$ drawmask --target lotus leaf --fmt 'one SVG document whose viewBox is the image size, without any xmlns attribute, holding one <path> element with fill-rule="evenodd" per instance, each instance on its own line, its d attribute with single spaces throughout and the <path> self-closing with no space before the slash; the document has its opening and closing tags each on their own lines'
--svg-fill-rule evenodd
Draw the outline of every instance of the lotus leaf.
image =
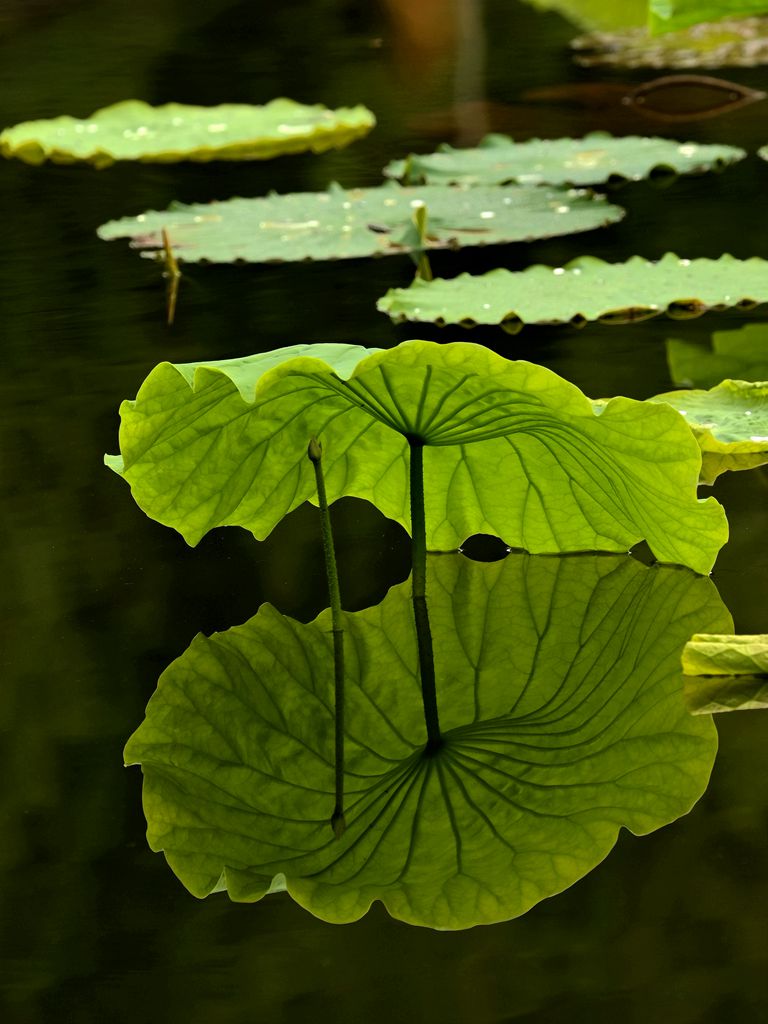
<svg viewBox="0 0 768 1024">
<path fill-rule="evenodd" d="M 768 63 L 768 18 L 752 18 L 723 20 L 715 23 L 705 23 L 653 37 L 643 28 L 631 29 L 621 32 L 593 32 L 575 39 L 571 45 L 577 51 L 576 62 L 585 66 L 603 66 L 668 68 L 697 70 L 739 66 L 750 67 Z"/>
<path fill-rule="evenodd" d="M 725 634 L 727 635 L 696 634 L 686 643 L 682 657 L 683 671 L 688 675 L 715 676 L 730 676 L 763 674 L 768 675 L 768 634 L 746 635 Z"/>
<path fill-rule="evenodd" d="M 739 329 L 712 333 L 712 351 L 705 350 L 697 344 L 677 339 L 668 339 L 667 344 L 667 359 L 673 381 L 677 384 L 689 387 L 710 388 L 727 378 L 749 381 L 768 381 L 768 323 L 750 323 Z"/>
<path fill-rule="evenodd" d="M 245 624 L 207 638 L 201 635 L 164 673 L 142 724 L 126 747 L 126 763 L 142 765 L 149 842 L 196 897 L 225 889 L 235 901 L 254 901 L 284 889 L 303 907 L 328 922 L 343 923 L 359 919 L 377 899 L 398 920 L 451 930 L 513 918 L 576 881 L 608 855 L 622 826 L 641 835 L 686 814 L 705 788 L 716 752 L 716 734 L 710 720 L 688 716 L 681 697 L 680 650 L 693 629 L 731 622 L 710 581 L 683 570 L 648 568 L 627 557 L 548 558 L 513 555 L 498 563 L 471 563 L 457 555 L 430 558 L 428 583 L 442 739 L 439 749 L 427 754 L 409 583 L 393 588 L 379 606 L 345 616 L 347 830 L 336 840 L 328 822 L 334 798 L 331 620 L 327 611 L 305 626 L 265 605 Z"/>
<path fill-rule="evenodd" d="M 152 212 L 107 223 L 97 230 L 102 239 L 132 237 L 136 248 L 160 250 L 164 228 L 179 259 L 187 261 L 233 262 L 239 260 L 252 262 L 341 259 L 398 254 L 420 249 L 453 248 L 529 240 L 589 230 L 618 220 L 624 215 L 621 209 L 585 192 L 540 188 L 458 190 L 446 187 L 402 188 L 392 182 L 381 187 L 346 191 L 335 185 L 328 192 L 288 194 L 187 206 L 177 205 L 164 212 Z M 427 206 L 427 230 L 421 234 L 412 223 L 415 212 Z"/>
<path fill-rule="evenodd" d="M 454 279 L 414 280 L 407 288 L 391 289 L 378 303 L 378 308 L 398 321 L 474 324 L 503 324 L 514 331 L 521 323 L 581 323 L 594 320 L 623 323 L 664 313 L 679 318 L 696 316 L 709 309 L 768 301 L 768 262 L 757 257 L 741 261 L 726 254 L 717 259 L 681 259 L 670 252 L 655 263 L 636 256 L 623 263 L 611 264 L 587 255 L 558 268 L 537 265 L 518 272 L 496 269 L 482 275 L 463 274 Z"/>
<path fill-rule="evenodd" d="M 578 389 L 547 369 L 522 361 L 509 361 L 480 346 L 411 341 L 388 351 L 370 351 L 353 345 L 297 346 L 239 360 L 175 366 L 165 362 L 151 372 L 135 399 L 121 406 L 120 455 L 107 461 L 130 483 L 135 500 L 149 516 L 177 529 L 191 545 L 216 526 L 239 525 L 263 539 L 286 514 L 315 494 L 314 474 L 305 454 L 309 437 L 321 439 L 329 502 L 347 494 L 369 500 L 389 517 L 409 527 L 409 447 L 412 440 L 424 446 L 427 543 L 431 549 L 456 549 L 470 534 L 487 533 L 532 552 L 591 550 L 625 551 L 644 537 L 660 561 L 680 563 L 707 573 L 728 533 L 723 510 L 715 500 L 695 498 L 701 453 L 684 420 L 668 406 L 615 398 L 598 411 Z"/>
<path fill-rule="evenodd" d="M 696 715 L 737 710 L 768 709 L 768 635 L 723 635 L 697 634 L 684 647 L 682 658 L 683 669 L 687 677 L 685 681 L 685 697 L 689 710 Z"/>
<path fill-rule="evenodd" d="M 321 105 L 308 106 L 280 97 L 263 106 L 236 104 L 202 107 L 171 103 L 156 108 L 138 100 L 128 100 L 96 111 L 90 118 L 82 120 L 68 116 L 22 123 L 0 133 L 0 154 L 37 165 L 49 159 L 56 163 L 87 162 L 103 168 L 119 160 L 161 162 L 264 159 L 308 150 L 319 152 L 344 146 L 368 133 L 376 122 L 373 114 L 363 106 L 331 110 Z"/>
<path fill-rule="evenodd" d="M 724 18 L 738 19 L 752 15 L 762 15 L 768 11 L 768 3 L 764 0 L 649 0 L 648 7 L 650 28 L 655 33 L 680 30 L 701 23 L 712 23 Z"/>
<path fill-rule="evenodd" d="M 768 462 L 768 383 L 727 380 L 708 391 L 677 391 L 656 396 L 648 401 L 666 403 L 677 409 L 686 419 L 702 449 L 702 463 L 701 478 L 703 483 L 710 484 L 724 471 L 755 468 Z"/>
<path fill-rule="evenodd" d="M 648 0 L 624 0 L 620 5 L 613 0 L 525 0 L 537 9 L 557 12 L 572 22 L 586 29 L 614 30 L 631 26 L 644 26 L 647 21 Z"/>
<path fill-rule="evenodd" d="M 650 137 L 615 137 L 605 132 L 594 132 L 582 138 L 565 138 L 550 140 L 533 139 L 525 142 L 515 142 L 509 136 L 489 135 L 474 149 L 457 149 L 444 144 L 435 153 L 424 155 L 412 154 L 405 159 L 390 163 L 383 171 L 387 176 L 402 179 L 406 184 L 425 183 L 434 185 L 457 184 L 466 186 L 493 185 L 515 182 L 520 184 L 593 185 L 613 179 L 640 180 L 664 168 L 679 173 L 699 173 L 722 168 L 743 158 L 746 151 L 729 146 L 709 145 Z"/>
</svg>

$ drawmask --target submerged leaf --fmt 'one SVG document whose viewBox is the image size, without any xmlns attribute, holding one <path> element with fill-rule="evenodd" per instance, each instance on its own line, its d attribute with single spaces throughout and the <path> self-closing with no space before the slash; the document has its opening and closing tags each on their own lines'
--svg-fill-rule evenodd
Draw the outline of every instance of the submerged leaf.
<svg viewBox="0 0 768 1024">
<path fill-rule="evenodd" d="M 686 674 L 684 694 L 689 709 L 694 715 L 739 710 L 768 709 L 768 635 L 723 635 L 699 634 L 693 636 L 684 649 L 682 657 L 683 670 Z"/>
<path fill-rule="evenodd" d="M 708 391 L 675 391 L 653 397 L 649 401 L 666 403 L 677 409 L 686 419 L 702 450 L 701 478 L 703 483 L 710 484 L 724 471 L 750 469 L 768 463 L 768 383 L 726 380 Z"/>
<path fill-rule="evenodd" d="M 262 159 L 309 150 L 319 152 L 344 146 L 368 133 L 376 123 L 373 114 L 363 106 L 332 110 L 320 105 L 309 106 L 280 97 L 263 106 L 236 104 L 202 107 L 173 103 L 155 107 L 138 100 L 128 100 L 96 111 L 90 118 L 81 120 L 68 116 L 22 123 L 0 133 L 0 154 L 37 165 L 49 159 L 56 163 L 88 162 L 103 168 L 119 160 L 159 162 Z"/>
<path fill-rule="evenodd" d="M 136 248 L 157 250 L 162 246 L 161 233 L 164 228 L 179 259 L 192 262 L 323 260 L 400 254 L 423 249 L 458 248 L 528 240 L 585 231 L 619 220 L 624 215 L 621 209 L 587 193 L 541 188 L 459 190 L 445 187 L 402 188 L 391 182 L 379 188 L 344 190 L 337 186 L 320 193 L 299 193 L 185 206 L 177 205 L 164 212 L 152 212 L 107 223 L 97 230 L 102 239 L 131 237 Z M 414 211 L 425 206 L 427 211 L 427 234 L 422 238 L 412 223 Z"/>
<path fill-rule="evenodd" d="M 564 323 L 600 320 L 611 323 L 625 323 L 665 313 L 679 319 L 697 316 L 709 309 L 768 302 L 768 262 L 757 257 L 742 261 L 725 254 L 717 259 L 682 259 L 669 252 L 655 263 L 636 256 L 623 263 L 610 264 L 591 256 L 578 257 L 564 267 L 554 268 L 538 265 L 516 272 L 498 268 L 482 275 L 463 274 L 454 279 L 414 280 L 408 287 L 392 289 L 378 302 L 378 308 L 398 321 L 474 324 Z"/>
<path fill-rule="evenodd" d="M 418 672 L 417 644 L 408 582 L 391 590 L 380 606 L 345 616 L 346 678 L 346 832 L 337 840 L 327 823 L 334 800 L 333 745 L 333 662 L 328 611 L 306 626 L 287 618 L 266 604 L 251 621 L 207 639 L 201 635 L 163 675 L 144 722 L 126 745 L 126 763 L 142 765 L 149 842 L 196 897 L 225 889 L 234 901 L 252 901 L 284 889 L 302 906 L 324 920 L 344 924 L 358 919 L 379 899 L 396 919 L 433 928 L 454 929 L 511 919 L 576 881 L 608 855 L 621 827 L 645 834 L 685 814 L 705 789 L 715 755 L 716 735 L 710 720 L 688 716 L 682 701 L 679 657 L 691 629 L 731 627 L 711 581 L 680 570 L 649 569 L 626 557 L 538 558 L 517 555 L 486 565 L 443 555 L 429 565 L 429 593 L 442 745 L 428 754 Z"/>
<path fill-rule="evenodd" d="M 135 499 L 148 515 L 179 530 L 192 545 L 217 525 L 241 525 L 263 539 L 285 515 L 314 494 L 314 479 L 305 452 L 309 437 L 320 438 L 329 502 L 347 494 L 370 500 L 388 517 L 409 527 L 409 437 L 424 444 L 427 542 L 431 549 L 454 550 L 470 535 L 484 532 L 504 539 L 509 545 L 537 552 L 589 550 L 624 551 L 645 538 L 658 559 L 708 572 L 728 534 L 723 511 L 714 499 L 696 500 L 700 452 L 684 420 L 668 406 L 615 398 L 598 412 L 576 387 L 546 369 L 523 361 L 509 361 L 480 346 L 411 341 L 388 351 L 370 351 L 354 346 L 297 346 L 243 359 L 196 365 L 161 364 L 147 378 L 134 402 L 123 402 L 119 456 L 109 462 L 130 484 Z"/>
<path fill-rule="evenodd" d="M 675 122 L 699 120 L 730 113 L 748 104 L 765 99 L 766 93 L 720 78 L 691 74 L 676 74 L 658 78 L 634 88 L 626 97 L 624 102 L 648 118 L 668 122 Z"/>
<path fill-rule="evenodd" d="M 712 333 L 712 351 L 691 342 L 671 338 L 667 342 L 667 358 L 671 376 L 675 384 L 691 387 L 704 388 L 712 387 L 727 378 L 749 381 L 768 381 L 768 323 L 750 323 L 739 329 Z"/>
<path fill-rule="evenodd" d="M 391 162 L 384 170 L 385 175 L 403 180 L 406 184 L 425 183 L 434 185 L 457 184 L 468 186 L 501 184 L 515 182 L 520 184 L 591 185 L 614 179 L 640 180 L 663 168 L 678 173 L 699 173 L 722 168 L 745 157 L 745 151 L 731 146 L 702 144 L 649 137 L 615 137 L 605 132 L 594 132 L 582 138 L 565 138 L 550 140 L 533 139 L 525 142 L 514 142 L 509 136 L 489 135 L 474 149 L 456 149 L 444 144 L 435 153 L 424 155 L 412 154 L 404 160 Z"/>
</svg>

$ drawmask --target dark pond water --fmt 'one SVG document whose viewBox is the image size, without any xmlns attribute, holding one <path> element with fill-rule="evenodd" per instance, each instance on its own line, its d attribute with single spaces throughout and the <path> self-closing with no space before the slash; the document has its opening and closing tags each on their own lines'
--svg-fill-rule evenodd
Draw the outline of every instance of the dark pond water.
<svg viewBox="0 0 768 1024">
<path fill-rule="evenodd" d="M 139 512 L 122 481 L 102 468 L 102 453 L 116 448 L 117 408 L 159 360 L 224 358 L 300 342 L 350 341 L 387 347 L 410 335 L 374 311 L 375 298 L 413 274 L 408 258 L 311 266 L 191 268 L 183 279 L 177 325 L 165 329 L 159 271 L 120 244 L 98 242 L 95 226 L 116 216 L 184 201 L 323 187 L 333 178 L 347 185 L 377 183 L 384 162 L 411 149 L 481 133 L 477 112 L 451 117 L 456 101 L 489 99 L 488 125 L 524 137 L 575 134 L 594 128 L 644 132 L 646 125 L 611 111 L 515 103 L 524 88 L 600 79 L 571 65 L 566 45 L 574 30 L 563 20 L 505 0 L 459 6 L 470 19 L 458 34 L 452 4 L 318 0 L 281 5 L 213 0 L 195 7 L 172 0 L 6 4 L 0 26 L 0 123 L 64 113 L 79 114 L 132 95 L 154 102 L 261 102 L 280 94 L 336 106 L 361 101 L 376 111 L 380 127 L 367 139 L 336 155 L 291 157 L 260 165 L 90 168 L 0 166 L 4 238 L 0 294 L 3 479 L 0 861 L 0 995 L 7 1024 L 94 1024 L 109 1020 L 235 1024 L 315 1020 L 495 1024 L 506 1021 L 759 1022 L 768 1013 L 768 718 L 757 713 L 720 716 L 720 752 L 709 791 L 688 817 L 644 839 L 622 833 L 614 853 L 580 883 L 513 922 L 456 933 L 437 933 L 394 922 L 378 904 L 360 923 L 339 928 L 317 921 L 280 894 L 251 906 L 191 898 L 145 842 L 138 771 L 122 769 L 122 745 L 140 720 L 159 673 L 196 635 L 243 621 L 266 599 L 287 613 L 309 620 L 326 602 L 316 512 L 300 508 L 261 545 L 241 531 L 217 531 L 195 549 Z M 603 232 L 489 252 L 438 256 L 435 272 L 565 260 L 582 252 L 618 259 L 633 254 L 768 256 L 764 217 L 768 166 L 753 156 L 725 174 L 622 189 L 626 221 Z M 713 315 L 691 322 L 654 321 L 626 328 L 526 329 L 515 338 L 490 329 L 471 335 L 502 354 L 542 362 L 594 396 L 623 393 L 640 399 L 670 388 L 663 341 L 669 336 L 701 339 L 746 317 Z M 733 533 L 713 576 L 742 633 L 767 630 L 766 472 L 762 470 L 723 477 L 713 491 L 726 508 Z M 405 534 L 362 503 L 348 500 L 338 508 L 338 547 L 347 608 L 373 604 L 410 570 Z M 755 148 L 768 141 L 766 107 L 759 105 L 677 130 L 678 136 Z M 767 89 L 768 71 L 741 71 L 739 81 Z M 469 334 L 425 329 L 419 335 L 449 340 Z M 643 80 L 635 71 L 603 79 Z"/>
</svg>

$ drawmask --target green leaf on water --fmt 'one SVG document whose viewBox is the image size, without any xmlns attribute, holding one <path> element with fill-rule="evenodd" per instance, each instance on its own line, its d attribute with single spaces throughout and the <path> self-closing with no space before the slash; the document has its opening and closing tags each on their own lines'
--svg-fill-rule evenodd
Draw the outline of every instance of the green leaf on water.
<svg viewBox="0 0 768 1024">
<path fill-rule="evenodd" d="M 187 206 L 176 205 L 164 212 L 152 212 L 107 223 L 97 230 L 102 239 L 131 237 L 134 247 L 147 250 L 152 257 L 162 246 L 161 231 L 165 229 L 178 260 L 221 262 L 247 261 L 252 262 L 341 259 L 400 254 L 420 249 L 454 248 L 530 240 L 594 229 L 621 219 L 623 210 L 585 192 L 570 192 L 549 188 L 459 190 L 445 187 L 402 188 L 392 182 L 378 188 L 346 190 L 334 185 L 327 192 L 278 195 Z M 427 211 L 427 233 L 423 239 L 413 225 L 414 212 L 425 206 Z"/>
<path fill-rule="evenodd" d="M 667 359 L 672 379 L 675 384 L 688 387 L 709 388 L 728 378 L 746 381 L 768 381 L 768 323 L 750 323 L 739 329 L 713 333 L 711 351 L 686 340 L 672 339 L 667 340 Z"/>
<path fill-rule="evenodd" d="M 653 397 L 648 401 L 667 403 L 683 414 L 702 450 L 701 481 L 711 485 L 720 473 L 730 470 L 750 469 L 768 463 L 768 383 L 726 380 L 708 391 L 695 390 L 670 392 Z"/>
<path fill-rule="evenodd" d="M 336 840 L 328 822 L 334 799 L 331 623 L 327 610 L 310 624 L 297 623 L 266 604 L 245 624 L 209 638 L 201 636 L 163 674 L 144 721 L 126 746 L 126 763 L 142 765 L 149 842 L 196 897 L 225 889 L 235 901 L 252 901 L 284 889 L 303 907 L 328 922 L 343 923 L 359 919 L 379 899 L 396 919 L 433 928 L 455 929 L 510 919 L 575 882 L 608 855 L 622 826 L 643 835 L 685 814 L 705 790 L 716 751 L 716 734 L 710 720 L 689 716 L 682 701 L 680 651 L 693 629 L 733 628 L 711 581 L 682 570 L 645 567 L 626 557 L 535 558 L 516 554 L 495 564 L 470 563 L 459 555 L 430 558 L 428 587 L 443 745 L 428 756 L 409 582 L 392 589 L 380 606 L 345 616 L 346 684 L 346 832 Z"/>
<path fill-rule="evenodd" d="M 347 494 L 366 499 L 407 528 L 409 524 L 409 436 L 424 443 L 427 543 L 431 549 L 451 550 L 476 532 L 499 536 L 512 546 L 536 552 L 591 550 L 625 551 L 644 538 L 660 561 L 684 564 L 707 573 L 728 533 L 723 511 L 715 499 L 696 500 L 700 452 L 684 420 L 666 405 L 615 398 L 598 411 L 578 389 L 550 371 L 527 362 L 507 360 L 480 346 L 411 341 L 387 351 L 370 351 L 353 345 L 297 346 L 239 360 L 175 366 L 165 362 L 152 371 L 134 400 L 121 405 L 120 456 L 108 461 L 130 484 L 135 499 L 148 515 L 178 530 L 193 545 L 213 527 L 238 524 L 263 539 L 285 515 L 315 493 L 314 475 L 305 453 L 310 436 L 321 440 L 329 502 Z"/>
<path fill-rule="evenodd" d="M 594 185 L 614 179 L 636 181 L 662 170 L 683 174 L 719 170 L 746 157 L 745 151 L 731 146 L 702 144 L 651 137 L 615 137 L 605 132 L 594 132 L 582 138 L 538 139 L 518 143 L 506 135 L 489 135 L 474 149 L 457 149 L 444 144 L 435 153 L 423 155 L 412 154 L 405 159 L 391 162 L 384 170 L 385 175 L 402 180 L 405 184 L 460 185 L 469 186 L 506 184 Z"/>
<path fill-rule="evenodd" d="M 632 28 L 625 31 L 588 33 L 572 41 L 576 63 L 590 67 L 598 67 L 688 69 L 698 72 L 704 69 L 718 69 L 726 67 L 755 67 L 768 62 L 768 19 L 761 17 L 731 18 L 713 22 L 707 22 L 653 36 L 644 28 Z"/>
<path fill-rule="evenodd" d="M 682 259 L 670 252 L 655 262 L 636 256 L 623 263 L 609 263 L 591 256 L 580 257 L 559 268 L 537 265 L 515 272 L 499 268 L 481 275 L 462 274 L 453 279 L 415 280 L 408 287 L 391 289 L 378 301 L 378 308 L 396 321 L 418 321 L 442 324 L 501 324 L 514 331 L 522 323 L 581 323 L 598 320 L 610 323 L 625 323 L 664 314 L 680 319 L 697 316 L 712 308 L 719 309 L 768 301 L 768 262 L 757 257 L 742 261 L 726 254 L 716 259 Z"/>
<path fill-rule="evenodd" d="M 647 10 L 648 0 L 623 0 L 619 5 L 613 0 L 524 0 L 537 9 L 548 11 L 555 11 L 582 28 L 591 29 L 613 30 L 633 26 L 644 26 L 647 21 Z"/>
<path fill-rule="evenodd" d="M 737 19 L 757 15 L 764 15 L 768 10 L 767 0 L 648 0 L 649 26 L 652 32 L 659 33 L 679 30 L 703 23 L 710 23 L 726 18 Z"/>
<path fill-rule="evenodd" d="M 172 103 L 155 107 L 138 100 L 124 101 L 102 109 L 83 120 L 68 116 L 22 123 L 0 133 L 0 154 L 36 165 L 48 160 L 58 163 L 87 162 L 103 168 L 119 160 L 161 162 L 262 159 L 309 150 L 316 153 L 344 146 L 368 133 L 375 125 L 375 116 L 364 106 L 332 110 L 320 105 L 306 105 L 280 97 L 263 106 L 236 104 L 203 107 Z"/>
<path fill-rule="evenodd" d="M 686 674 L 684 695 L 689 709 L 694 715 L 737 710 L 751 710 L 768 708 L 768 635 L 696 634 L 685 646 L 682 657 L 683 670 Z"/>
</svg>

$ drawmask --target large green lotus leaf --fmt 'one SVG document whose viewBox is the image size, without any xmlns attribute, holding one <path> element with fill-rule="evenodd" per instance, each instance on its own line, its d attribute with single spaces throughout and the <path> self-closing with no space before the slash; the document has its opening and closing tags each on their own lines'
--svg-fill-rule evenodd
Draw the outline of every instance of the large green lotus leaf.
<svg viewBox="0 0 768 1024">
<path fill-rule="evenodd" d="M 241 360 L 175 366 L 165 362 L 151 372 L 135 399 L 121 406 L 120 455 L 108 463 L 130 483 L 135 500 L 148 515 L 178 530 L 192 545 L 214 527 L 239 524 L 263 539 L 288 512 L 315 495 L 314 473 L 306 456 L 307 440 L 315 434 L 323 443 L 328 500 L 350 495 L 370 500 L 387 516 L 409 527 L 409 436 L 424 443 L 427 539 L 430 549 L 454 549 L 470 535 L 487 532 L 528 551 L 626 550 L 644 537 L 659 560 L 683 564 L 707 573 L 728 533 L 723 510 L 715 500 L 695 498 L 701 453 L 684 420 L 668 406 L 615 398 L 598 410 L 576 387 L 544 368 L 522 361 L 509 361 L 480 346 L 411 341 L 388 351 L 371 352 L 355 346 L 298 346 Z"/>
<path fill-rule="evenodd" d="M 573 40 L 571 45 L 576 51 L 576 62 L 585 66 L 605 66 L 629 68 L 647 67 L 656 68 L 701 70 L 728 67 L 751 67 L 768 63 L 768 19 L 760 17 L 738 18 L 698 24 L 661 35 L 651 36 L 646 29 L 638 28 L 615 32 L 593 32 Z"/>
<path fill-rule="evenodd" d="M 745 151 L 731 146 L 709 145 L 650 137 L 615 137 L 605 132 L 595 132 L 581 138 L 539 139 L 517 142 L 504 135 L 489 135 L 474 149 L 457 149 L 443 144 L 436 153 L 421 155 L 412 154 L 405 159 L 390 163 L 384 170 L 385 175 L 403 180 L 406 184 L 425 183 L 434 185 L 457 184 L 468 186 L 501 184 L 515 182 L 522 184 L 591 185 L 614 179 L 640 180 L 661 169 L 670 169 L 678 173 L 698 173 L 720 168 L 744 158 Z"/>
<path fill-rule="evenodd" d="M 768 323 L 750 323 L 739 329 L 713 333 L 711 351 L 693 343 L 678 339 L 668 339 L 667 344 L 667 359 L 672 379 L 677 385 L 700 388 L 710 388 L 728 378 L 746 381 L 768 381 Z"/>
<path fill-rule="evenodd" d="M 636 256 L 623 263 L 612 264 L 591 256 L 580 257 L 559 268 L 537 265 L 515 272 L 499 268 L 481 275 L 462 274 L 453 279 L 415 280 L 406 288 L 391 289 L 378 301 L 378 308 L 396 320 L 463 324 L 504 324 L 509 328 L 524 323 L 582 323 L 595 320 L 623 323 L 665 313 L 678 318 L 696 316 L 709 309 L 768 301 L 768 262 L 757 257 L 742 261 L 725 254 L 717 259 L 682 259 L 669 252 L 655 263 Z"/>
<path fill-rule="evenodd" d="M 708 391 L 677 391 L 656 396 L 648 401 L 666 403 L 677 409 L 686 419 L 702 450 L 701 481 L 710 485 L 723 471 L 755 468 L 768 462 L 768 383 L 727 380 Z"/>
<path fill-rule="evenodd" d="M 648 0 L 649 26 L 654 33 L 680 30 L 696 24 L 714 22 L 724 18 L 738 19 L 752 15 L 761 15 L 768 12 L 768 0 Z"/>
<path fill-rule="evenodd" d="M 393 588 L 379 606 L 345 616 L 345 832 L 337 841 L 328 822 L 334 802 L 331 621 L 328 611 L 306 626 L 285 617 L 267 604 L 246 624 L 194 642 L 163 674 L 144 721 L 126 747 L 126 762 L 142 765 L 149 842 L 196 897 L 225 888 L 234 901 L 253 901 L 282 888 L 313 914 L 333 923 L 354 922 L 378 899 L 396 919 L 449 930 L 509 919 L 568 886 L 598 864 L 612 848 L 622 825 L 636 834 L 648 833 L 687 812 L 706 787 L 717 745 L 712 721 L 687 715 L 682 698 L 680 651 L 693 630 L 731 621 L 710 581 L 683 570 L 645 567 L 626 556 L 551 558 L 513 555 L 498 563 L 471 563 L 457 555 L 430 558 L 428 586 L 442 746 L 428 756 L 409 583 Z"/>
<path fill-rule="evenodd" d="M 683 670 L 686 674 L 684 693 L 689 710 L 696 715 L 737 710 L 751 710 L 768 708 L 768 635 L 696 634 L 685 646 L 682 657 Z"/>
<path fill-rule="evenodd" d="M 137 100 L 124 101 L 97 111 L 89 118 L 82 120 L 68 116 L 22 123 L 0 133 L 0 154 L 37 165 L 49 159 L 56 163 L 88 162 L 102 168 L 120 160 L 159 162 L 262 159 L 308 150 L 319 152 L 344 146 L 369 132 L 376 122 L 373 114 L 363 106 L 333 110 L 320 105 L 305 105 L 280 97 L 263 106 L 236 104 L 202 107 L 171 103 L 156 108 Z"/>
<path fill-rule="evenodd" d="M 173 250 L 180 260 L 220 262 L 246 261 L 323 260 L 401 254 L 417 249 L 455 248 L 535 239 L 589 230 L 621 219 L 623 210 L 587 193 L 543 188 L 490 188 L 464 191 L 446 187 L 401 188 L 392 182 L 378 188 L 345 190 L 333 185 L 328 192 L 288 194 L 187 206 L 176 205 L 164 212 L 152 212 L 107 223 L 97 230 L 102 239 L 131 237 L 136 248 L 159 250 L 163 246 L 161 231 L 166 229 Z M 427 236 L 421 238 L 412 221 L 415 210 L 427 206 Z"/>
</svg>

